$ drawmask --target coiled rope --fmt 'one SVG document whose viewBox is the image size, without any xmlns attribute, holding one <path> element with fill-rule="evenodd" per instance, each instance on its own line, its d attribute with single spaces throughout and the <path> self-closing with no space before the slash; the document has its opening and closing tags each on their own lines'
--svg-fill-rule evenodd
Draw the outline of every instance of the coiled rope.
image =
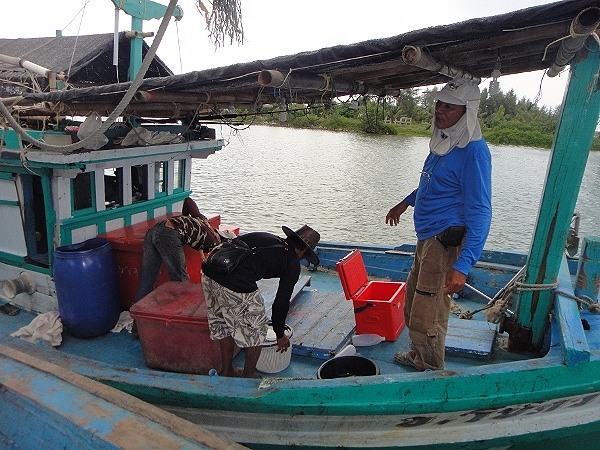
<svg viewBox="0 0 600 450">
<path fill-rule="evenodd" d="M 491 323 L 499 323 L 501 317 L 508 309 L 509 300 L 513 294 L 520 292 L 530 292 L 553 291 L 554 293 L 576 301 L 580 305 L 585 305 L 589 311 L 596 314 L 600 313 L 600 303 L 585 295 L 577 296 L 557 289 L 559 282 L 544 284 L 530 284 L 519 281 L 514 281 L 513 285 L 505 287 L 505 291 L 501 297 L 496 299 L 480 309 L 472 311 L 465 310 L 453 302 L 451 312 L 461 319 L 471 320 L 476 313 L 484 311 L 485 319 Z"/>
</svg>

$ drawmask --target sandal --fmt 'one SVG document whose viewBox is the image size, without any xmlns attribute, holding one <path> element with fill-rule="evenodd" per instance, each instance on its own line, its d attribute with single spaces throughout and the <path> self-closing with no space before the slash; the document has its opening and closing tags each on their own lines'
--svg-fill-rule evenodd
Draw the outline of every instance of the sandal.
<svg viewBox="0 0 600 450">
<path fill-rule="evenodd" d="M 411 351 L 407 351 L 403 352 L 397 352 L 394 356 L 394 361 L 397 363 L 404 365 L 413 367 L 418 369 L 419 368 L 415 365 L 414 358 Z"/>
</svg>

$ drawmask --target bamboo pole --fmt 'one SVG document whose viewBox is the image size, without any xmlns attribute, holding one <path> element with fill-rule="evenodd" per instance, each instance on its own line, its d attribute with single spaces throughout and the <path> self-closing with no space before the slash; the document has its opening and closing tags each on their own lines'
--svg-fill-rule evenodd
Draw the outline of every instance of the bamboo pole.
<svg viewBox="0 0 600 450">
<path fill-rule="evenodd" d="M 420 47 L 408 45 L 403 47 L 402 54 L 402 58 L 405 64 L 415 66 L 419 68 L 444 75 L 452 79 L 459 78 L 464 78 L 471 79 L 480 84 L 481 78 L 474 75 L 461 69 L 446 65 L 427 54 L 423 52 Z"/>
<path fill-rule="evenodd" d="M 600 24 L 600 8 L 596 7 L 590 7 L 580 12 L 573 20 L 570 29 L 570 35 L 562 41 L 558 52 L 553 63 L 547 72 L 548 77 L 553 77 L 559 74 L 568 64 L 573 57 L 584 45 L 588 37 L 597 29 Z"/>
<path fill-rule="evenodd" d="M 49 79 L 55 78 L 65 82 L 67 81 L 67 77 L 63 74 L 54 72 L 51 70 L 39 65 L 21 58 L 0 54 L 0 61 L 14 66 L 21 67 L 34 73 L 45 77 Z"/>
<path fill-rule="evenodd" d="M 331 79 L 325 76 L 315 75 L 300 75 L 290 71 L 286 74 L 276 70 L 262 70 L 258 77 L 258 82 L 260 86 L 267 87 L 271 87 L 294 90 L 315 90 L 320 91 L 324 94 L 329 93 L 336 96 L 360 94 L 364 95 L 393 96 L 399 96 L 400 89 L 388 89 L 382 86 L 371 86 L 359 82 Z"/>
</svg>

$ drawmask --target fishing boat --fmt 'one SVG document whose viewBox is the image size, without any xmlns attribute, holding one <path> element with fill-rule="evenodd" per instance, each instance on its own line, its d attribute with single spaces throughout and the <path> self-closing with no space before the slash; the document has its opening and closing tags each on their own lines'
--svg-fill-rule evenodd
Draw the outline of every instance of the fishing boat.
<svg viewBox="0 0 600 450">
<path fill-rule="evenodd" d="M 155 44 L 130 43 L 144 59 L 127 82 L 97 80 L 71 88 L 43 50 L 32 63 L 54 69 L 42 71 L 41 92 L 15 88 L 16 68 L 0 81 L 4 120 L 0 158 L 0 208 L 4 225 L 0 240 L 0 277 L 7 306 L 0 316 L 1 344 L 125 392 L 251 448 L 442 448 L 447 449 L 596 447 L 600 432 L 600 318 L 598 314 L 599 238 L 589 234 L 580 241 L 573 212 L 599 114 L 598 76 L 600 57 L 597 34 L 600 11 L 596 0 L 560 2 L 364 42 L 179 75 L 161 74 L 144 79 L 145 69 L 167 70 L 154 56 Z M 548 77 L 568 70 L 569 79 L 548 167 L 535 231 L 528 253 L 486 249 L 467 281 L 468 287 L 453 299 L 458 308 L 450 321 L 444 370 L 419 372 L 392 362 L 395 351 L 408 349 L 408 334 L 397 311 L 403 301 L 401 291 L 414 257 L 414 242 L 390 248 L 359 243 L 320 242 L 316 250 L 322 264 L 304 268 L 287 317 L 293 345 L 290 361 L 273 371 L 266 365 L 258 379 L 221 377 L 202 320 L 186 320 L 157 311 L 132 307 L 143 235 L 157 220 L 179 213 L 190 190 L 191 166 L 224 147 L 209 125 L 217 121 L 244 121 L 237 109 L 259 110 L 263 105 L 299 103 L 315 105 L 359 95 L 392 96 L 407 88 L 435 85 L 459 76 L 481 80 L 497 69 L 506 75 L 545 69 Z M 60 313 L 67 329 L 57 347 L 10 337 L 39 316 L 56 310 L 72 312 L 71 303 L 84 303 L 73 317 Z M 191 283 L 174 283 L 160 278 L 153 300 L 191 301 L 201 311 L 202 297 L 199 256 L 187 254 Z M 187 339 L 170 342 L 163 332 L 167 324 L 171 333 L 204 340 L 185 369 L 168 359 Z M 127 309 L 140 319 L 140 340 L 125 332 L 108 332 Z M 95 251 L 93 276 L 64 262 L 64 252 L 82 260 Z M 259 285 L 268 308 L 277 285 L 270 279 Z M 367 284 L 378 285 L 376 298 L 359 298 L 356 291 Z M 164 7 L 151 3 L 164 18 L 157 39 L 177 3 Z M 243 234 L 234 224 L 221 224 L 218 213 L 211 216 L 212 225 Z M 36 49 L 57 44 L 63 36 L 36 42 Z M 149 17 L 136 9 L 132 27 Z M 0 54 L 18 43 L 0 40 Z M 115 289 L 119 307 L 106 297 Z M 94 54 L 102 62 L 109 45 Z M 215 365 L 193 366 L 202 357 Z M 240 365 L 244 359 L 241 351 L 233 363 Z M 364 311 L 378 312 L 364 321 Z"/>
<path fill-rule="evenodd" d="M 1 433 L 3 445 L 7 448 L 67 448 L 90 449 L 121 448 L 170 449 L 224 449 L 245 448 L 205 430 L 157 407 L 146 403 L 123 392 L 63 368 L 8 347 L 0 346 L 0 358 L 2 362 L 0 381 L 2 385 L 0 415 L 3 425 Z"/>
</svg>

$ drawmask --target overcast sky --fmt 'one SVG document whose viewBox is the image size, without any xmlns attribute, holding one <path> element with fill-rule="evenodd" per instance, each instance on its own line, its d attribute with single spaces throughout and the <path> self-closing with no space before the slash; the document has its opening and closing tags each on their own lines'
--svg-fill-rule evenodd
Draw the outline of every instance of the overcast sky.
<svg viewBox="0 0 600 450">
<path fill-rule="evenodd" d="M 180 73 L 281 56 L 343 44 L 349 44 L 371 39 L 388 37 L 431 26 L 449 24 L 473 18 L 484 17 L 551 2 L 542 0 L 419 0 L 415 1 L 395 0 L 304 0 L 300 1 L 276 0 L 241 0 L 245 43 L 216 49 L 209 41 L 205 23 L 193 0 L 180 0 L 179 5 L 183 8 L 184 16 L 178 23 L 172 20 L 158 51 L 158 56 L 176 73 Z M 62 30 L 63 35 L 106 33 L 113 32 L 115 19 L 113 3 L 109 0 L 17 0 L 4 3 L 0 37 L 7 38 L 55 36 L 55 30 Z M 500 88 L 505 92 L 512 88 L 519 97 L 535 98 L 542 82 L 539 104 L 554 107 L 562 103 L 567 77 L 566 71 L 555 78 L 543 77 L 541 72 L 500 77 Z M 121 12 L 119 16 L 119 30 L 131 29 L 131 19 Z M 159 20 L 144 21 L 144 31 L 157 31 L 160 24 Z M 483 80 L 481 87 L 487 87 L 490 80 Z M 169 0 L 157 0 L 166 6 Z M 145 40 L 150 46 L 153 40 L 149 38 Z M 202 0 L 209 7 L 209 0 Z"/>
</svg>

